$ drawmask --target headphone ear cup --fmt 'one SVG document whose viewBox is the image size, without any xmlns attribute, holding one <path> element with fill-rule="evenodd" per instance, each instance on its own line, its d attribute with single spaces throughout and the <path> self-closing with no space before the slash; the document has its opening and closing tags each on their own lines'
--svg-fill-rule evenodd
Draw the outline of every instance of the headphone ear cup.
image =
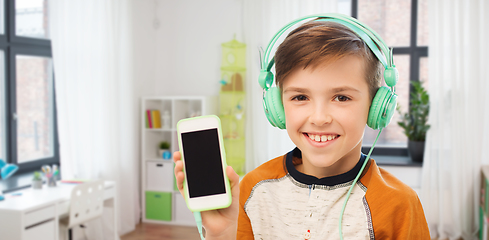
<svg viewBox="0 0 489 240">
<path fill-rule="evenodd" d="M 264 101 L 265 114 L 272 125 L 281 129 L 285 129 L 286 127 L 285 120 L 285 116 L 284 109 L 281 96 L 281 92 L 279 88 L 275 87 L 271 87 L 265 94 Z"/>
<path fill-rule="evenodd" d="M 393 94 L 388 87 L 382 86 L 376 93 L 369 110 L 369 113 L 367 121 L 367 125 L 371 128 L 376 130 L 378 129 L 385 128 L 390 122 L 395 111 L 397 104 L 397 95 Z"/>
</svg>

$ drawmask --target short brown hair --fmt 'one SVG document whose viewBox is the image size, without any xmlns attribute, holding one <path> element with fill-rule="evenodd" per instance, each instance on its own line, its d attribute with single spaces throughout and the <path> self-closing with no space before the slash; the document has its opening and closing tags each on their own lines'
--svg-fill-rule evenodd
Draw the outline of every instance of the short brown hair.
<svg viewBox="0 0 489 240">
<path fill-rule="evenodd" d="M 278 48 L 275 55 L 276 85 L 282 89 L 284 79 L 293 71 L 299 68 L 315 67 L 328 61 L 333 61 L 349 55 L 359 56 L 364 59 L 365 73 L 366 80 L 368 84 L 370 97 L 372 100 L 380 85 L 380 79 L 382 75 L 383 66 L 373 53 L 360 37 L 347 27 L 338 23 L 327 21 L 320 21 L 314 20 L 305 23 L 292 31 L 288 35 Z"/>
</svg>

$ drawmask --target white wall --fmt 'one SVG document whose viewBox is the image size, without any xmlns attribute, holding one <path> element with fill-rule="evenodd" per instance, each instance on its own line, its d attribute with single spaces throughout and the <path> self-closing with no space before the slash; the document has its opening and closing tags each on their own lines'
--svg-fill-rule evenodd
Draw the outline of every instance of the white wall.
<svg viewBox="0 0 489 240">
<path fill-rule="evenodd" d="M 143 96 L 151 93 L 153 83 L 156 78 L 156 73 L 155 69 L 156 65 L 155 61 L 156 57 L 155 51 L 157 39 L 157 33 L 153 27 L 154 11 L 154 1 L 150 0 L 132 0 L 133 33 L 134 31 L 133 40 L 134 72 L 135 86 L 135 95 L 138 99 Z"/>
<path fill-rule="evenodd" d="M 220 87 L 221 43 L 231 41 L 235 33 L 237 40 L 241 41 L 241 0 L 183 0 L 177 1 L 155 0 L 139 0 L 134 2 L 135 45 L 135 75 L 138 86 L 137 92 L 139 97 L 146 95 L 218 95 Z"/>
</svg>

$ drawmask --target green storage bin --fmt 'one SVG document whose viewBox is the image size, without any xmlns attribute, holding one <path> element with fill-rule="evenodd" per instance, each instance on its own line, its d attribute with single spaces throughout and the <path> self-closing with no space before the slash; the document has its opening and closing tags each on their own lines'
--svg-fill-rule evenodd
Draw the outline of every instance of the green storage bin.
<svg viewBox="0 0 489 240">
<path fill-rule="evenodd" d="M 167 221 L 172 221 L 172 193 L 168 192 L 160 192 L 146 191 L 146 217 L 147 219 Z"/>
</svg>

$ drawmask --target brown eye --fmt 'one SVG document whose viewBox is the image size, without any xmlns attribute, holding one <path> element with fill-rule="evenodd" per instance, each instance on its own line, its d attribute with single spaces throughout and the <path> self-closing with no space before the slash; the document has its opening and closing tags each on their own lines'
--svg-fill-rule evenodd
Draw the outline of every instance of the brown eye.
<svg viewBox="0 0 489 240">
<path fill-rule="evenodd" d="M 350 100 L 350 98 L 343 95 L 340 95 L 336 96 L 334 100 L 336 101 L 343 102 Z"/>
<path fill-rule="evenodd" d="M 307 99 L 307 97 L 303 95 L 297 95 L 299 96 L 295 96 L 291 99 L 293 100 L 300 101 L 306 101 Z"/>
</svg>

